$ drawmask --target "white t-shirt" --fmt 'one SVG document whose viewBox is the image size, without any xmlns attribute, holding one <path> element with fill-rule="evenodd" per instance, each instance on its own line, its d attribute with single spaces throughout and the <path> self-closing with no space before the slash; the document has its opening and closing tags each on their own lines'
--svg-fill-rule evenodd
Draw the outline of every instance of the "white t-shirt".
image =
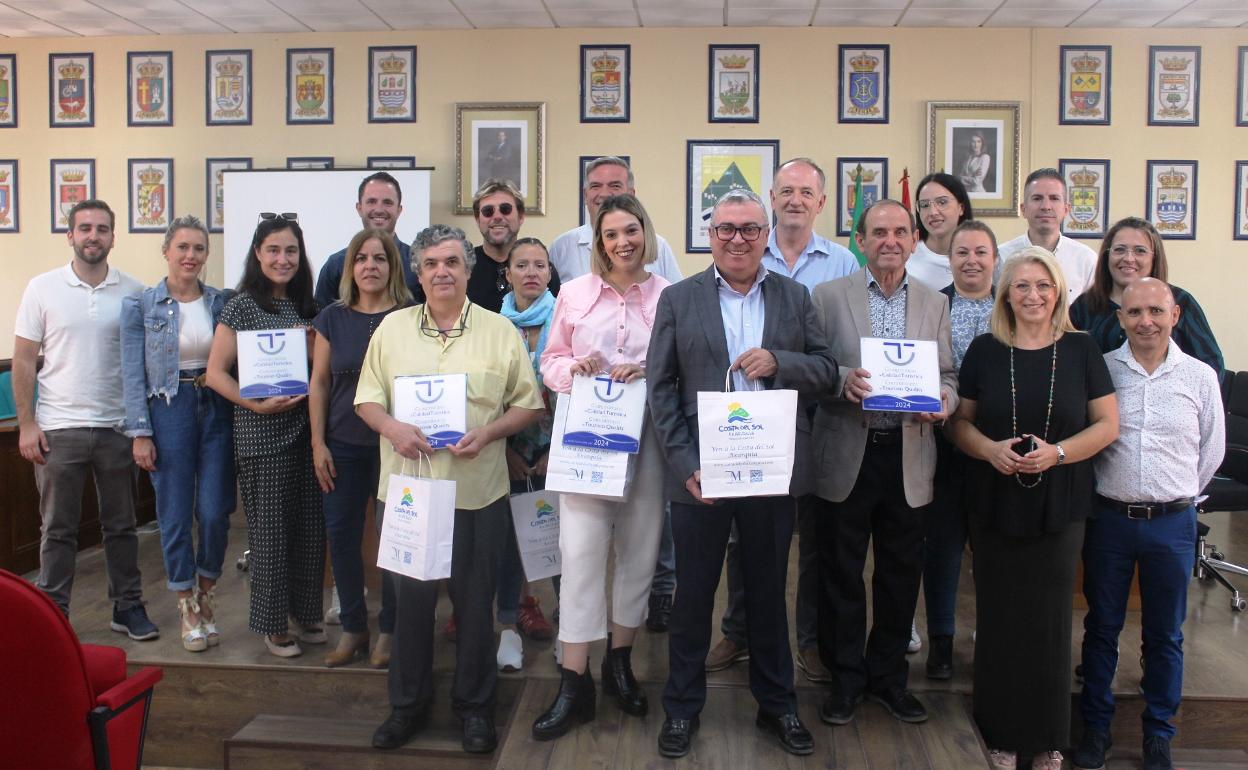
<svg viewBox="0 0 1248 770">
<path fill-rule="evenodd" d="M 1089 247 L 1061 234 L 1053 254 L 1062 270 L 1067 286 L 1067 306 L 1090 287 L 1094 281 L 1097 258 L 1096 252 Z M 1023 234 L 999 246 L 1000 260 L 1001 265 L 1017 252 L 1032 245 L 1027 233 Z M 999 267 L 993 281 L 999 277 Z"/>
<path fill-rule="evenodd" d="M 91 287 L 79 279 L 70 265 L 34 277 L 26 288 L 19 306 L 15 326 L 15 335 L 41 344 L 44 362 L 37 375 L 38 391 L 36 421 L 42 430 L 87 427 L 120 427 L 125 417 L 123 397 L 120 346 L 120 318 L 122 298 L 142 292 L 142 283 L 111 266 L 100 286 Z"/>
<path fill-rule="evenodd" d="M 213 337 L 212 319 L 205 299 L 202 295 L 191 302 L 179 302 L 179 370 L 205 369 L 212 345 Z"/>
<path fill-rule="evenodd" d="M 552 243 L 549 250 L 551 263 L 557 271 L 562 284 L 573 279 L 590 273 L 590 254 L 593 235 L 591 226 L 586 224 L 561 234 Z M 654 274 L 662 276 L 671 283 L 679 282 L 683 277 L 670 246 L 662 236 L 656 234 L 658 249 L 658 257 L 654 262 L 646 265 L 645 269 Z"/>
<path fill-rule="evenodd" d="M 919 241 L 913 253 L 906 263 L 906 272 L 909 277 L 936 291 L 940 291 L 953 282 L 948 256 L 937 254 L 926 246 L 925 242 Z"/>
</svg>

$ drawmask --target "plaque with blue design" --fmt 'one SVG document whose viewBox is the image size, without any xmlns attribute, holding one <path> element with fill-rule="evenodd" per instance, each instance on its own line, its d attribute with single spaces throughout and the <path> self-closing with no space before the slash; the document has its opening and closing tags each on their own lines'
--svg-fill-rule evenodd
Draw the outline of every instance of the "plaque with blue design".
<svg viewBox="0 0 1248 770">
<path fill-rule="evenodd" d="M 396 420 L 419 427 L 432 448 L 436 450 L 456 444 L 467 432 L 467 374 L 460 373 L 394 377 L 393 391 L 393 414 Z"/>
<path fill-rule="evenodd" d="M 861 367 L 870 373 L 871 394 L 863 400 L 863 410 L 903 412 L 940 412 L 942 408 L 938 350 L 936 341 L 877 338 L 863 337 L 861 341 Z"/>
<path fill-rule="evenodd" d="M 308 391 L 307 331 L 300 327 L 281 329 L 237 332 L 237 358 L 240 395 L 245 398 L 306 395 Z"/>
<path fill-rule="evenodd" d="M 571 394 L 571 401 L 564 429 L 563 442 L 564 446 L 578 446 L 634 454 L 638 452 L 646 405 L 646 383 L 644 378 L 627 383 L 616 381 L 605 374 L 592 377 L 579 376 L 574 378 Z"/>
</svg>

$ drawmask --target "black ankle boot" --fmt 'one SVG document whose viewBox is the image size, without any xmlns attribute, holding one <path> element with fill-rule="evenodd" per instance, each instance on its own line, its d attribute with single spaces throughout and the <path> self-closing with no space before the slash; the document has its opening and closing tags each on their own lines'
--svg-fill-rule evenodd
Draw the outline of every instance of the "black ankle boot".
<svg viewBox="0 0 1248 770">
<path fill-rule="evenodd" d="M 631 646 L 611 649 L 611 636 L 608 634 L 608 652 L 602 663 L 602 684 L 604 695 L 613 695 L 622 710 L 630 715 L 643 716 L 647 713 L 648 705 L 646 694 L 636 682 L 631 666 Z"/>
<path fill-rule="evenodd" d="M 576 722 L 583 723 L 594 720 L 596 703 L 596 691 L 587 663 L 586 672 L 580 674 L 565 668 L 561 668 L 561 682 L 559 691 L 553 703 L 533 724 L 532 735 L 536 740 L 551 740 L 565 734 Z"/>
</svg>

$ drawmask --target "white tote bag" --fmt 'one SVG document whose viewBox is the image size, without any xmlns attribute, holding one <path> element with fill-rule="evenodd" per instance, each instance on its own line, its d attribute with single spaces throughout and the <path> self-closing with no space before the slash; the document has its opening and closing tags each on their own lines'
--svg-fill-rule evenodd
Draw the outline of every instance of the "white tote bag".
<svg viewBox="0 0 1248 770">
<path fill-rule="evenodd" d="M 510 504 L 517 545 L 526 578 L 530 582 L 561 574 L 561 557 L 559 545 L 560 522 L 558 493 L 545 490 L 534 491 L 530 482 L 529 491 L 510 496 Z"/>
<path fill-rule="evenodd" d="M 404 474 L 390 474 L 387 491 L 377 563 L 378 567 L 419 580 L 435 580 L 449 578 L 451 574 L 455 518 L 456 482 Z M 406 471 L 408 462 L 405 458 L 402 470 Z M 419 474 L 421 460 L 417 460 L 417 470 Z"/>
<path fill-rule="evenodd" d="M 725 378 L 725 392 L 698 392 L 699 451 L 702 495 L 709 499 L 754 496 L 785 495 L 789 493 L 795 454 L 797 390 L 730 391 L 730 373 Z"/>
<path fill-rule="evenodd" d="M 563 441 L 571 399 L 569 394 L 559 393 L 556 405 L 545 489 L 552 491 L 579 494 L 612 500 L 624 500 L 634 472 L 636 456 L 625 452 L 566 445 Z"/>
</svg>

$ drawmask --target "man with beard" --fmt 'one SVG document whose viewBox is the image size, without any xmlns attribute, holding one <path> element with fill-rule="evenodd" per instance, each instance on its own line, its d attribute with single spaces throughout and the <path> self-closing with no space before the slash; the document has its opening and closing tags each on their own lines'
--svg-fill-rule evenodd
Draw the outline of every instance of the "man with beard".
<svg viewBox="0 0 1248 770">
<path fill-rule="evenodd" d="M 475 261 L 468 281 L 467 296 L 472 302 L 496 313 L 501 309 L 503 298 L 511 288 L 506 275 L 509 251 L 516 240 L 525 218 L 524 201 L 517 187 L 509 181 L 491 177 L 478 189 L 473 198 L 473 212 L 482 236 L 482 244 L 475 247 Z M 557 296 L 560 286 L 559 274 L 552 263 L 549 290 Z"/>
<path fill-rule="evenodd" d="M 68 240 L 75 254 L 70 264 L 35 277 L 26 287 L 17 313 L 12 371 L 22 456 L 34 464 L 42 524 L 39 574 L 35 582 L 67 615 L 74 574 L 84 483 L 93 474 L 97 492 L 110 600 L 114 602 L 110 627 L 139 641 L 158 638 L 158 628 L 148 619 L 142 602 L 133 490 L 135 468 L 129 439 L 119 431 L 124 420 L 120 346 L 121 300 L 144 289 L 137 280 L 108 265 L 107 259 L 114 242 L 114 214 L 105 202 L 93 199 L 77 203 L 68 214 Z M 38 373 L 38 403 L 35 398 L 36 362 L 41 350 L 45 359 Z"/>
<path fill-rule="evenodd" d="M 417 303 L 423 302 L 424 295 L 410 263 L 410 246 L 400 241 L 395 233 L 397 221 L 402 212 L 402 192 L 398 181 L 386 171 L 379 171 L 365 177 L 359 185 L 358 200 L 355 209 L 360 218 L 362 228 L 378 228 L 394 236 L 405 275 L 405 282 Z M 344 269 L 346 247 L 328 257 L 319 274 L 314 295 L 319 307 L 324 308 L 339 298 L 339 289 Z"/>
</svg>

